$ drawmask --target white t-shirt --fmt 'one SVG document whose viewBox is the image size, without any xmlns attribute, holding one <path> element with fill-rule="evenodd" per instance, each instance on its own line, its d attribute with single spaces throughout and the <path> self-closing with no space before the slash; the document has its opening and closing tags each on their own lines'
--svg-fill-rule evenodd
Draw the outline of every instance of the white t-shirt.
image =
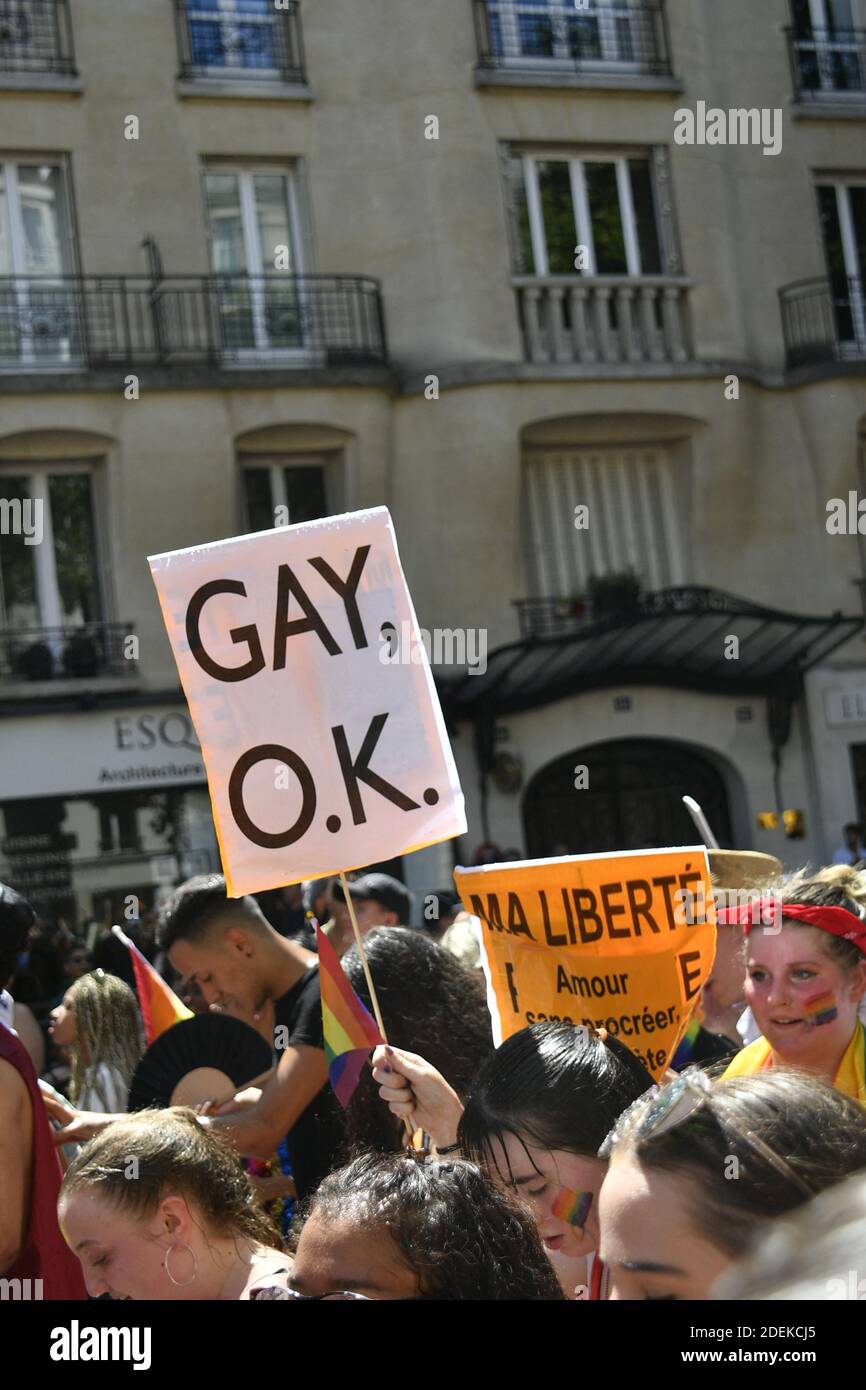
<svg viewBox="0 0 866 1390">
<path fill-rule="evenodd" d="M 76 1105 L 79 1110 L 113 1114 L 125 1112 L 127 1105 L 128 1089 L 118 1069 L 106 1063 L 100 1063 L 94 1068 L 88 1068 L 85 1073 L 83 1086 Z"/>
</svg>

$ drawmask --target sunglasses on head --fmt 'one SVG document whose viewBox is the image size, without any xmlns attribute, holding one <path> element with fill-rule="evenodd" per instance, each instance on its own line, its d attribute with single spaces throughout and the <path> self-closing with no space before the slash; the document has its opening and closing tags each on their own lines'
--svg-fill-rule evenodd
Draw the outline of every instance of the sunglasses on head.
<svg viewBox="0 0 866 1390">
<path fill-rule="evenodd" d="M 609 1158 L 621 1136 L 626 1117 L 635 1109 L 646 1106 L 646 1110 L 634 1133 L 635 1141 L 658 1137 L 679 1127 L 704 1108 L 708 1108 L 719 1126 L 730 1130 L 782 1176 L 791 1181 L 808 1197 L 813 1197 L 815 1192 L 784 1158 L 776 1153 L 753 1131 L 718 1115 L 713 1106 L 714 1089 L 711 1079 L 698 1068 L 690 1068 L 665 1087 L 656 1089 L 649 1102 L 643 1097 L 623 1115 L 608 1135 L 599 1151 L 599 1157 Z"/>
</svg>

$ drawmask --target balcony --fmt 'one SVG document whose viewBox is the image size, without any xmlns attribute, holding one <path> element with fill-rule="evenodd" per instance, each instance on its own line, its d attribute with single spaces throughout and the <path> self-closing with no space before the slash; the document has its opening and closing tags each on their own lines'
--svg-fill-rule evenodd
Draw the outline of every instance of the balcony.
<svg viewBox="0 0 866 1390">
<path fill-rule="evenodd" d="M 824 277 L 800 282 L 783 288 L 780 292 L 784 336 L 789 367 L 838 362 L 866 362 L 866 296 L 862 279 L 841 277 Z"/>
<path fill-rule="evenodd" d="M 47 75 L 57 78 L 76 76 L 71 24 L 67 0 L 0 0 L 0 85 L 22 85 L 34 75 Z"/>
<path fill-rule="evenodd" d="M 592 0 L 579 10 L 568 0 L 472 0 L 479 60 L 476 75 L 480 85 L 556 85 L 602 87 L 645 87 L 679 91 L 681 84 L 672 77 L 664 0 L 646 0 L 641 4 L 601 3 Z"/>
<path fill-rule="evenodd" d="M 0 629 L 0 693 L 7 695 L 20 693 L 29 697 L 45 693 L 66 693 L 90 687 L 96 679 L 102 686 L 107 680 L 126 682 L 138 677 L 138 661 L 125 656 L 126 641 L 135 632 L 130 624 L 90 623 L 62 628 L 28 628 Z"/>
<path fill-rule="evenodd" d="M 815 29 L 808 35 L 790 27 L 787 31 L 790 59 L 796 100 L 804 106 L 817 106 L 824 103 L 832 104 L 837 111 L 844 110 L 845 103 L 866 104 L 866 30 L 830 30 Z"/>
<path fill-rule="evenodd" d="M 197 83 L 228 84 L 306 84 L 306 75 L 298 0 L 288 0 L 287 7 L 275 8 L 274 0 L 174 0 L 180 65 L 179 79 Z"/>
<path fill-rule="evenodd" d="M 643 277 L 628 280 L 621 277 L 515 276 L 512 284 L 516 287 L 526 360 L 535 364 L 575 364 L 594 367 L 683 363 L 691 359 L 686 298 L 690 280 L 672 277 Z"/>
<path fill-rule="evenodd" d="M 122 364 L 204 364 L 212 368 L 319 368 L 337 365 L 384 364 L 388 358 L 379 282 L 362 277 L 276 274 L 265 276 L 128 276 L 0 277 L 0 373 L 76 371 Z"/>
</svg>

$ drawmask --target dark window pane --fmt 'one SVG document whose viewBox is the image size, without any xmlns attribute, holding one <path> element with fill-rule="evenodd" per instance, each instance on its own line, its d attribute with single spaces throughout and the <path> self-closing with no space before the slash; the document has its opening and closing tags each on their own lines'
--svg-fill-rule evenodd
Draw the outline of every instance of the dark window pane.
<svg viewBox="0 0 866 1390">
<path fill-rule="evenodd" d="M 577 242 L 568 163 L 540 161 L 537 165 L 539 187 L 548 263 L 549 274 L 574 274 L 575 248 Z"/>
<path fill-rule="evenodd" d="M 661 256 L 649 161 L 640 159 L 628 160 L 634 211 L 642 274 L 658 274 L 662 273 Z"/>
<path fill-rule="evenodd" d="M 584 17 L 569 20 L 569 44 L 571 56 L 579 60 L 599 60 L 602 55 L 598 20 L 593 17 Z"/>
<path fill-rule="evenodd" d="M 794 27 L 799 35 L 809 36 L 813 33 L 809 0 L 792 0 L 792 14 Z"/>
<path fill-rule="evenodd" d="M 518 157 L 512 159 L 512 185 L 514 192 L 516 229 L 518 240 L 516 269 L 520 272 L 530 274 L 535 273 L 535 266 L 529 220 L 523 160 Z"/>
<path fill-rule="evenodd" d="M 317 519 L 329 515 L 325 494 L 324 469 L 319 466 L 290 468 L 285 469 L 286 492 L 288 503 L 290 525 Z"/>
<path fill-rule="evenodd" d="M 39 521 L 30 492 L 27 478 L 0 474 L 0 578 L 0 624 L 15 628 L 39 626 L 40 620 L 34 566 L 34 544 L 27 544 L 27 538 L 20 527 L 26 526 L 33 542 L 40 538 Z"/>
<path fill-rule="evenodd" d="M 836 188 L 832 185 L 820 185 L 816 188 L 828 271 L 830 277 L 832 302 L 837 334 L 842 341 L 849 341 L 854 338 L 854 330 L 847 273 L 838 214 Z"/>
<path fill-rule="evenodd" d="M 270 476 L 268 468 L 245 468 L 242 473 L 247 517 L 247 523 L 251 532 L 274 529 L 274 510 L 271 492 Z"/>
<path fill-rule="evenodd" d="M 861 282 L 866 278 L 866 185 L 850 185 L 848 189 L 857 253 L 857 262 L 856 273 Z"/>
<path fill-rule="evenodd" d="M 64 621 L 76 625 L 100 621 L 102 615 L 98 587 L 90 477 L 85 474 L 53 475 L 49 480 L 49 493 L 58 589 Z"/>
<path fill-rule="evenodd" d="M 627 274 L 626 252 L 619 203 L 615 165 L 611 163 L 596 163 L 588 162 L 584 165 L 585 179 L 595 250 L 597 274 Z"/>
</svg>

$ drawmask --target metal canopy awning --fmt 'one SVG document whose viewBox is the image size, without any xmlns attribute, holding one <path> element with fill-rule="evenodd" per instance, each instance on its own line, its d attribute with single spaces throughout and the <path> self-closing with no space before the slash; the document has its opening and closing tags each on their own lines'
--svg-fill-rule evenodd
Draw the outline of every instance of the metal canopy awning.
<svg viewBox="0 0 866 1390">
<path fill-rule="evenodd" d="M 765 608 L 712 588 L 691 587 L 670 589 L 641 596 L 630 611 L 583 624 L 576 620 L 563 635 L 525 638 L 489 653 L 486 672 L 437 680 L 444 709 L 449 720 L 508 714 L 540 707 L 573 694 L 612 685 L 645 684 L 736 695 L 796 694 L 804 673 L 863 630 L 865 620 L 836 613 L 829 617 L 804 616 Z M 725 657 L 727 636 L 739 638 L 739 658 Z"/>
</svg>

